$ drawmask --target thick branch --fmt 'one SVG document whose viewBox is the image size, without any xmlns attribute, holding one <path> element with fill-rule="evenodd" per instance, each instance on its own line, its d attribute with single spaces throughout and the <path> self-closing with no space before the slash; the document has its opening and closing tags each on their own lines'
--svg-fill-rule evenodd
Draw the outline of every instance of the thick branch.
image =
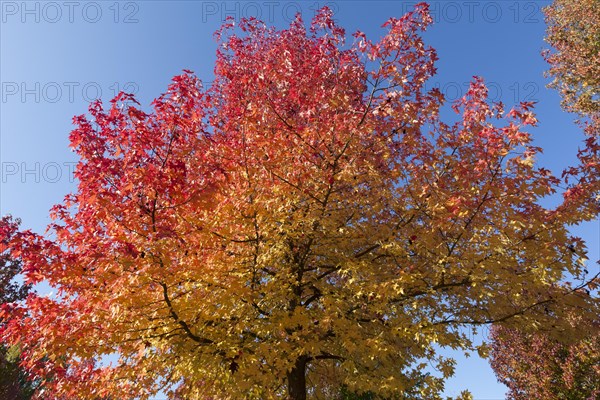
<svg viewBox="0 0 600 400">
<path fill-rule="evenodd" d="M 178 315 L 174 309 L 168 294 L 168 290 L 167 285 L 161 282 L 156 282 L 161 286 L 163 290 L 163 298 L 169 309 L 171 316 L 175 322 L 177 322 L 190 338 L 198 343 L 203 344 L 210 344 L 214 343 L 213 341 L 208 339 L 199 337 L 192 332 L 186 322 L 180 319 Z"/>
</svg>

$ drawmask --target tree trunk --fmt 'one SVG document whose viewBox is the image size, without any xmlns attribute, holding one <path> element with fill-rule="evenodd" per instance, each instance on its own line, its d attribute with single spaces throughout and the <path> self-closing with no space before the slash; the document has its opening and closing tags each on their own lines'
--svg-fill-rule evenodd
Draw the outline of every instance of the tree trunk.
<svg viewBox="0 0 600 400">
<path fill-rule="evenodd" d="M 290 400 L 306 400 L 307 395 L 306 390 L 306 378 L 305 374 L 306 364 L 306 357 L 301 357 L 297 359 L 293 368 L 287 375 L 288 381 L 288 394 Z"/>
</svg>

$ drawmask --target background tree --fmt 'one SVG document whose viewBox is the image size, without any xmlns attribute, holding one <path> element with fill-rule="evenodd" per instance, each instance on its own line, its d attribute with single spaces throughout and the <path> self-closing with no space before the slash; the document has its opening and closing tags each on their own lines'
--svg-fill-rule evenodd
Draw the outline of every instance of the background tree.
<svg viewBox="0 0 600 400">
<path fill-rule="evenodd" d="M 600 169 L 598 139 L 600 128 L 600 3 L 596 0 L 555 0 L 545 11 L 548 25 L 547 40 L 555 49 L 544 54 L 551 66 L 548 75 L 554 78 L 550 86 L 558 90 L 563 100 L 562 104 L 565 111 L 575 112 L 586 118 L 578 122 L 583 126 L 587 136 L 584 148 L 579 151 L 580 165 L 569 170 L 570 176 L 578 181 L 580 189 L 595 193 L 598 200 Z M 497 326 L 492 329 L 493 346 L 491 364 L 498 378 L 510 388 L 509 397 L 515 400 L 535 398 L 554 399 L 595 399 L 600 397 L 600 339 L 597 320 L 592 323 L 592 334 L 582 339 L 564 343 L 545 331 L 529 332 Z M 590 288 L 597 289 L 597 282 Z"/>
<path fill-rule="evenodd" d="M 12 240 L 19 229 L 20 219 L 13 220 L 12 216 L 5 216 L 0 219 L 0 254 L 0 304 L 16 302 L 25 299 L 31 287 L 32 286 L 19 283 L 15 279 L 21 271 L 22 265 L 21 261 L 12 257 L 10 253 L 6 251 L 8 243 Z"/>
<path fill-rule="evenodd" d="M 12 258 L 11 255 L 3 250 L 16 233 L 20 223 L 19 219 L 14 220 L 9 216 L 5 216 L 0 219 L 0 304 L 11 303 L 23 300 L 27 295 L 30 289 L 30 285 L 22 285 L 15 281 L 15 277 L 21 272 L 21 265 L 20 260 Z M 0 398 L 10 400 L 14 400 L 29 399 L 33 393 L 35 385 L 27 380 L 26 372 L 19 367 L 19 363 L 20 359 L 18 346 L 6 346 L 0 342 Z"/>
<path fill-rule="evenodd" d="M 550 65 L 548 75 L 554 79 L 549 86 L 557 89 L 562 98 L 562 105 L 565 110 L 579 114 L 583 119 L 578 121 L 587 136 L 584 145 L 578 154 L 580 165 L 569 170 L 570 175 L 581 183 L 580 189 L 596 194 L 596 202 L 600 204 L 600 44 L 600 0 L 556 0 L 544 10 L 546 16 L 547 30 L 546 41 L 554 47 L 543 54 Z"/>
<path fill-rule="evenodd" d="M 500 381 L 509 387 L 508 399 L 513 400 L 527 400 L 535 398 L 554 400 L 594 400 L 600 398 L 600 342 L 599 327 L 595 325 L 595 334 L 583 340 L 570 344 L 560 343 L 543 332 L 524 334 L 516 329 L 509 329 L 501 327 L 493 327 L 492 332 L 493 344 L 491 354 L 491 364 Z"/>
<path fill-rule="evenodd" d="M 546 52 L 546 58 L 551 65 L 548 75 L 554 78 L 550 86 L 558 90 L 563 99 L 563 105 L 566 109 L 585 115 L 598 115 L 600 111 L 600 0 L 555 0 L 552 4 L 545 8 L 546 22 L 548 26 L 546 39 L 555 50 Z"/>
<path fill-rule="evenodd" d="M 541 197 L 553 193 L 560 180 L 534 162 L 538 152 L 525 128 L 537 122 L 527 102 L 505 113 L 501 105 L 488 103 L 484 81 L 475 77 L 465 97 L 453 105 L 459 121 L 450 125 L 440 120 L 439 110 L 444 100 L 438 89 L 426 90 L 424 84 L 435 72 L 436 53 L 424 44 L 419 33 L 432 22 L 426 5 L 420 3 L 413 12 L 384 24 L 388 32 L 375 44 L 358 31 L 351 47 L 344 44 L 345 32 L 333 22 L 330 10 L 322 9 L 307 29 L 299 16 L 285 31 L 267 27 L 254 18 L 227 24 L 216 33 L 219 41 L 214 84 L 206 91 L 190 72 L 176 77 L 166 93 L 154 101 L 151 113 L 142 111 L 132 96 L 121 93 L 105 111 L 100 101 L 90 105 L 90 117 L 76 116 L 70 144 L 81 158 L 76 170 L 78 190 L 53 209 L 49 236 L 23 231 L 10 244 L 11 253 L 22 258 L 27 282 L 47 281 L 56 291 L 56 297 L 29 296 L 25 306 L 11 305 L 2 310 L 10 322 L 1 333 L 5 339 L 22 345 L 27 368 L 36 375 L 53 374 L 43 395 L 88 398 L 110 396 L 147 398 L 162 389 L 171 397 L 188 399 L 219 398 L 293 399 L 318 398 L 332 388 L 392 398 L 417 390 L 422 398 L 439 399 L 444 380 L 453 373 L 454 361 L 435 354 L 438 347 L 474 349 L 465 329 L 499 321 L 528 329 L 560 323 L 574 306 L 594 316 L 598 311 L 598 298 L 578 296 L 589 280 L 583 267 L 585 243 L 569 234 L 567 225 L 594 218 L 599 212 L 593 194 L 582 190 L 581 180 L 569 183 L 562 204 L 551 210 L 538 205 Z M 109 366 L 96 363 L 102 356 L 117 353 L 120 359 Z M 567 275 L 574 282 L 572 291 L 558 290 Z M 431 363 L 441 372 L 438 376 L 423 373 Z M 575 173 L 586 176 L 584 164 Z"/>
</svg>

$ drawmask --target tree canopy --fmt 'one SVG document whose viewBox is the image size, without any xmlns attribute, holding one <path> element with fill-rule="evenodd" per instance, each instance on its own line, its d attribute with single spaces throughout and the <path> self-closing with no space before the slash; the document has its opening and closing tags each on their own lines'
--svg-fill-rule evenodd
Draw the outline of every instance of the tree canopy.
<svg viewBox="0 0 600 400">
<path fill-rule="evenodd" d="M 535 164 L 538 149 L 525 129 L 537 123 L 530 103 L 524 102 L 508 110 L 488 100 L 484 80 L 475 76 L 465 97 L 453 105 L 458 122 L 443 122 L 439 112 L 445 97 L 436 89 L 426 90 L 425 82 L 435 74 L 436 53 L 419 35 L 432 21 L 425 4 L 418 4 L 413 11 L 385 23 L 386 34 L 375 43 L 358 31 L 349 47 L 344 44 L 345 33 L 324 7 L 306 28 L 300 16 L 285 30 L 270 28 L 253 18 L 225 24 L 216 34 L 219 44 L 213 85 L 206 89 L 190 71 L 178 76 L 147 113 L 131 95 L 120 93 L 106 109 L 99 100 L 90 106 L 89 115 L 76 116 L 70 144 L 80 158 L 76 171 L 78 189 L 52 210 L 53 221 L 46 236 L 23 230 L 6 247 L 22 260 L 27 283 L 47 282 L 55 289 L 55 296 L 30 295 L 24 304 L 4 304 L 0 316 L 8 320 L 1 337 L 22 347 L 25 366 L 36 376 L 51 376 L 39 397 L 134 397 L 144 399 L 162 390 L 173 398 L 321 399 L 334 388 L 392 398 L 416 391 L 421 398 L 440 399 L 444 380 L 453 373 L 454 362 L 437 354 L 437 347 L 474 349 L 469 330 L 493 322 L 532 330 L 544 325 L 569 330 L 562 317 L 576 307 L 584 318 L 598 313 L 598 298 L 582 294 L 594 279 L 586 272 L 585 242 L 569 233 L 568 226 L 598 216 L 598 206 L 588 172 L 596 165 L 583 163 L 564 173 L 568 183 Z M 545 209 L 538 200 L 555 192 L 560 184 L 566 187 L 561 205 Z M 120 358 L 109 365 L 100 360 L 115 353 Z M 439 375 L 424 373 L 430 364 L 438 369 Z M 562 290 L 565 278 L 573 281 L 570 290 Z"/>
</svg>

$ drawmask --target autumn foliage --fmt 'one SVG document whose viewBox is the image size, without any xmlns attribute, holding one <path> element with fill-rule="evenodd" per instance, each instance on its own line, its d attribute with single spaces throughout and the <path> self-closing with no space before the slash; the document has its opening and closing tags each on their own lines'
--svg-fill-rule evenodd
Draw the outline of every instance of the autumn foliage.
<svg viewBox="0 0 600 400">
<path fill-rule="evenodd" d="M 557 90 L 561 96 L 563 109 L 569 112 L 577 113 L 581 119 L 577 122 L 583 129 L 587 137 L 578 154 L 580 165 L 569 169 L 569 175 L 582 183 L 580 189 L 596 194 L 600 193 L 600 29 L 600 2 L 596 0 L 555 0 L 544 9 L 547 26 L 546 41 L 553 47 L 543 52 L 551 68 L 546 73 L 553 79 L 549 86 Z M 599 195 L 596 201 L 600 201 Z"/>
<path fill-rule="evenodd" d="M 551 86 L 558 90 L 563 99 L 563 105 L 569 110 L 585 115 L 594 115 L 600 118 L 600 2 L 596 0 L 554 0 L 551 5 L 545 8 L 546 21 L 548 26 L 546 40 L 552 45 L 553 49 L 546 52 L 546 58 L 551 66 L 547 74 L 553 78 Z"/>
<path fill-rule="evenodd" d="M 36 383 L 28 379 L 27 372 L 19 367 L 20 357 L 18 346 L 6 347 L 3 342 L 0 342 L 0 398 L 14 400 L 25 400 L 30 398 L 36 386 Z M 21 270 L 22 265 L 19 259 L 13 258 L 9 252 L 4 251 L 0 251 L 0 304 L 10 303 L 23 300 L 27 295 L 31 288 L 30 286 L 19 283 L 16 279 Z M 4 249 L 17 233 L 19 229 L 20 221 L 9 216 L 5 216 L 0 219 L 0 245 Z"/>
<path fill-rule="evenodd" d="M 152 111 L 145 112 L 131 95 L 121 94 L 105 109 L 100 101 L 91 104 L 89 116 L 76 116 L 70 144 L 81 158 L 76 171 L 78 190 L 52 209 L 54 221 L 45 237 L 25 230 L 9 243 L 9 250 L 22 258 L 27 282 L 48 282 L 55 290 L 54 297 L 30 295 L 24 304 L 4 304 L 1 315 L 9 321 L 1 336 L 23 347 L 24 366 L 35 374 L 51 377 L 39 398 L 147 398 L 163 389 L 172 399 L 321 398 L 342 388 L 390 397 L 417 390 L 421 398 L 437 399 L 454 363 L 435 354 L 437 346 L 473 349 L 465 328 L 496 322 L 533 328 L 557 323 L 572 306 L 597 313 L 597 299 L 579 295 L 590 278 L 585 271 L 585 243 L 569 234 L 567 225 L 594 218 L 599 210 L 592 193 L 582 190 L 582 179 L 570 181 L 563 203 L 553 210 L 540 206 L 539 199 L 554 192 L 561 180 L 535 164 L 536 149 L 526 128 L 537 123 L 530 103 L 523 103 L 505 112 L 501 104 L 490 104 L 483 79 L 474 78 L 466 96 L 453 106 L 459 122 L 446 124 L 440 119 L 441 92 L 423 87 L 435 71 L 436 52 L 422 42 L 420 34 L 431 22 L 426 5 L 419 4 L 412 13 L 385 23 L 386 34 L 376 43 L 357 32 L 351 45 L 344 45 L 345 31 L 334 23 L 329 9 L 320 10 L 307 29 L 299 16 L 286 30 L 271 29 L 254 19 L 228 23 L 216 33 L 219 41 L 214 84 L 206 89 L 190 71 L 174 78 L 167 92 L 154 101 Z M 585 177 L 590 167 L 583 164 L 567 174 Z M 557 284 L 568 277 L 575 282 L 567 293 Z M 438 376 L 423 373 L 430 364 L 439 368 Z M 101 362 L 102 357 L 116 354 L 119 361 Z"/>
<path fill-rule="evenodd" d="M 15 281 L 16 276 L 21 272 L 22 265 L 19 259 L 12 258 L 9 252 L 3 251 L 0 254 L 0 304 L 19 301 L 25 298 L 31 288 L 29 285 L 22 285 Z M 17 234 L 19 230 L 20 220 L 14 219 L 10 216 L 5 216 L 0 219 L 0 245 L 4 250 L 10 242 Z"/>
<path fill-rule="evenodd" d="M 498 327 L 493 328 L 493 344 L 491 354 L 491 364 L 500 381 L 509 387 L 508 399 L 515 400 L 543 399 L 548 400 L 596 400 L 600 397 L 600 328 L 597 324 L 593 327 L 595 333 L 582 340 L 567 344 L 556 341 L 543 332 L 524 334 L 517 330 Z"/>
<path fill-rule="evenodd" d="M 512 400 L 525 400 L 536 398 L 551 400 L 594 400 L 600 398 L 600 341 L 598 320 L 579 321 L 576 312 L 567 320 L 578 329 L 592 333 L 565 341 L 565 336 L 557 338 L 555 330 L 530 332 L 496 325 L 492 330 L 491 365 L 500 381 L 509 387 L 508 398 Z M 596 0 L 556 0 L 544 10 L 548 26 L 546 39 L 554 48 L 544 54 L 551 67 L 547 74 L 554 79 L 549 86 L 557 89 L 562 98 L 562 106 L 566 111 L 578 113 L 581 118 L 578 122 L 586 134 L 584 145 L 578 152 L 580 164 L 565 171 L 565 178 L 578 180 L 577 189 L 595 194 L 598 202 L 600 170 L 600 150 L 598 143 L 600 132 L 600 3 Z M 592 289 L 597 289 L 597 282 L 591 284 Z"/>
</svg>

